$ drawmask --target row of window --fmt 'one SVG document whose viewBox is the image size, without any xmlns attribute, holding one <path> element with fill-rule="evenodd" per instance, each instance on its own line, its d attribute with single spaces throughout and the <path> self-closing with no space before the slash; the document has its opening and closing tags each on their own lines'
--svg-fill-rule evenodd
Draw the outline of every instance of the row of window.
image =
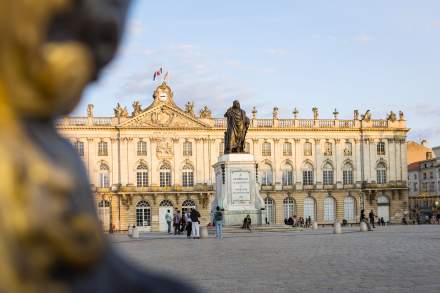
<svg viewBox="0 0 440 293">
<path fill-rule="evenodd" d="M 147 165 L 141 164 L 137 167 L 136 174 L 136 183 L 137 187 L 145 187 L 149 186 L 149 175 Z M 159 175 L 160 183 L 160 187 L 168 187 L 172 186 L 171 173 L 171 167 L 167 164 L 163 164 L 160 168 Z M 191 165 L 187 164 L 183 167 L 182 174 L 182 186 L 186 187 L 190 187 L 194 186 L 194 171 Z M 98 186 L 104 188 L 108 188 L 110 185 L 109 167 L 103 162 L 100 167 L 99 175 Z"/>
<path fill-rule="evenodd" d="M 137 167 L 136 174 L 136 181 L 137 187 L 145 187 L 149 186 L 149 175 L 147 166 L 145 164 L 141 164 Z M 159 174 L 160 184 L 161 187 L 167 187 L 172 186 L 171 175 L 171 168 L 169 164 L 165 163 L 160 168 Z M 271 166 L 265 163 L 260 170 L 260 182 L 262 186 L 268 186 L 273 185 L 273 174 Z M 182 186 L 187 187 L 194 186 L 194 169 L 190 164 L 186 164 L 182 169 Z M 314 184 L 314 173 L 313 166 L 307 162 L 304 166 L 302 173 L 303 177 L 303 185 L 310 186 Z M 109 187 L 110 183 L 109 176 L 109 167 L 103 162 L 100 167 L 98 187 Z M 334 185 L 334 169 L 330 163 L 326 163 L 323 168 L 323 185 Z M 292 186 L 294 182 L 293 179 L 293 169 L 290 165 L 286 165 L 282 172 L 282 186 Z M 352 165 L 348 163 L 344 165 L 343 172 L 343 185 L 352 185 L 354 181 Z M 383 184 L 387 182 L 387 178 L 386 167 L 384 163 L 379 163 L 376 168 L 377 184 Z"/>
<path fill-rule="evenodd" d="M 260 181 L 263 186 L 269 186 L 273 184 L 273 174 L 271 166 L 265 163 L 261 168 L 260 174 Z M 304 186 L 309 186 L 314 184 L 314 170 L 312 165 L 307 162 L 304 166 L 302 173 L 302 181 Z M 323 182 L 324 185 L 334 185 L 334 169 L 330 163 L 326 163 L 323 168 L 322 172 Z M 293 185 L 293 168 L 289 165 L 285 165 L 282 171 L 282 185 L 287 186 Z M 378 184 L 383 184 L 387 182 L 387 174 L 386 167 L 384 163 L 379 163 L 376 168 L 376 179 Z M 343 185 L 349 185 L 353 184 L 353 169 L 351 164 L 348 163 L 343 166 Z"/>
<path fill-rule="evenodd" d="M 137 142 L 137 156 L 147 156 L 147 143 L 141 140 Z M 98 144 L 98 156 L 108 156 L 108 143 L 101 140 Z M 272 148 L 271 143 L 267 142 L 262 143 L 262 148 L 261 152 L 262 156 L 272 156 L 272 151 L 271 153 Z M 192 156 L 192 143 L 186 140 L 183 144 L 183 156 Z M 283 156 L 292 156 L 292 144 L 286 141 L 283 145 Z M 74 146 L 80 156 L 84 156 L 84 143 L 80 141 L 75 141 Z M 324 146 L 324 152 L 323 152 L 325 156 L 332 156 L 333 152 L 333 148 L 332 143 L 326 142 Z M 309 141 L 304 144 L 304 156 L 313 156 L 312 145 Z M 377 155 L 385 155 L 385 142 L 377 142 Z M 344 154 L 346 156 L 352 156 L 352 144 L 348 142 L 345 143 Z M 223 155 L 224 149 L 224 143 L 220 143 L 219 148 L 219 155 Z M 250 144 L 246 142 L 245 147 L 245 152 L 249 153 L 250 149 Z"/>
<path fill-rule="evenodd" d="M 324 199 L 323 204 L 323 217 L 324 221 L 334 221 L 336 218 L 336 202 L 334 198 L 329 196 Z M 356 220 L 356 203 L 355 198 L 351 196 L 347 196 L 344 200 L 344 218 L 348 221 L 352 221 Z M 310 217 L 312 221 L 316 220 L 316 202 L 314 198 L 310 197 L 306 197 L 304 200 L 303 213 L 305 219 Z M 293 217 L 297 213 L 294 199 L 291 197 L 286 197 L 283 201 L 284 219 L 288 219 L 289 217 Z M 275 213 L 275 202 L 271 197 L 266 197 L 265 199 L 266 211 L 266 220 L 269 224 L 271 223 L 275 223 L 276 214 Z"/>
<path fill-rule="evenodd" d="M 144 227 L 151 226 L 151 207 L 148 201 L 144 200 L 140 200 L 136 205 L 136 226 L 140 227 Z M 109 201 L 104 200 L 98 203 L 98 215 L 103 223 L 107 222 L 109 218 L 110 208 L 111 205 Z M 186 212 L 189 208 L 196 208 L 196 203 L 192 200 L 185 200 L 182 204 L 182 214 Z M 167 200 L 160 201 L 160 207 L 172 207 L 173 205 L 171 201 Z"/>
</svg>

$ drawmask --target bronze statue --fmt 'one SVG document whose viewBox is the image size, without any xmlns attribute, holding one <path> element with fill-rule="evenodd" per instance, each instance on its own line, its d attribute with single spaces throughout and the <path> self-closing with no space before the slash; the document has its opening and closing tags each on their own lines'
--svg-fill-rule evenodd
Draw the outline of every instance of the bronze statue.
<svg viewBox="0 0 440 293">
<path fill-rule="evenodd" d="M 113 58 L 122 34 L 129 1 L 87 0 L 0 0 L 0 154 L 2 161 L 0 168 L 0 292 L 194 292 L 190 288 L 173 280 L 143 272 L 120 257 L 105 238 L 99 223 L 85 168 L 72 145 L 58 134 L 54 126 L 54 119 L 71 111 L 77 104 L 82 91 L 88 82 L 97 78 L 101 69 Z M 89 118 L 93 116 L 92 107 L 89 107 Z"/>
<path fill-rule="evenodd" d="M 224 152 L 225 154 L 234 153 L 244 153 L 245 141 L 245 137 L 247 133 L 249 127 L 250 121 L 246 115 L 245 111 L 240 108 L 240 104 L 238 100 L 235 100 L 232 107 L 228 109 L 224 116 L 227 118 L 227 130 L 225 133 Z"/>
</svg>

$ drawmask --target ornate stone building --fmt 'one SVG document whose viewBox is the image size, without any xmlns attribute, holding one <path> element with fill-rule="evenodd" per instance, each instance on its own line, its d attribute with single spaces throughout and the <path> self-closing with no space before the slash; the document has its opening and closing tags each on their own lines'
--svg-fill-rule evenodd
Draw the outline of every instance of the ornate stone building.
<svg viewBox="0 0 440 293">
<path fill-rule="evenodd" d="M 251 125 L 247 136 L 246 151 L 254 155 L 258 163 L 258 180 L 260 184 L 260 192 L 266 203 L 265 216 L 267 224 L 282 224 L 288 216 L 310 217 L 322 224 L 331 224 L 336 219 L 358 222 L 361 208 L 372 209 L 391 222 L 400 222 L 408 207 L 406 135 L 408 131 L 403 113 L 395 114 L 391 112 L 386 119 L 372 119 L 370 111 L 361 116 L 356 110 L 352 119 L 340 120 L 335 109 L 332 119 L 320 119 L 318 109 L 313 108 L 313 119 L 299 119 L 299 113 L 295 108 L 292 119 L 279 118 L 278 108 L 274 108 L 272 119 L 258 119 L 255 107 L 251 114 Z M 204 223 L 209 223 L 209 214 L 216 184 L 213 166 L 223 151 L 224 132 L 226 127 L 224 118 L 214 118 L 206 105 L 196 116 L 193 103 L 188 103 L 183 110 L 174 103 L 172 90 L 164 83 L 154 91 L 152 104 L 144 109 L 137 101 L 133 105 L 133 113 L 129 114 L 127 109 L 117 105 L 114 117 L 93 117 L 93 106 L 89 105 L 87 117 L 67 117 L 56 122 L 59 131 L 72 142 L 85 163 L 96 199 L 98 213 L 106 230 L 113 224 L 116 230 L 126 230 L 129 225 L 136 225 L 147 231 L 165 230 L 164 213 L 171 208 L 185 209 L 194 206 L 201 211 Z"/>
</svg>

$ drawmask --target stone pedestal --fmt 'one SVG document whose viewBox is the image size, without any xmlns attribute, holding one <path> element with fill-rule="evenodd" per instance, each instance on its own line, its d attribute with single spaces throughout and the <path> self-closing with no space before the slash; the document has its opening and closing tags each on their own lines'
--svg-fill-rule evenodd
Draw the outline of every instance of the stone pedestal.
<svg viewBox="0 0 440 293">
<path fill-rule="evenodd" d="M 136 227 L 133 229 L 132 236 L 134 238 L 139 238 L 139 229 L 140 228 Z"/>
<path fill-rule="evenodd" d="M 318 224 L 315 220 L 312 225 L 312 229 L 315 230 L 319 229 L 318 228 Z"/>
<path fill-rule="evenodd" d="M 199 229 L 200 234 L 200 238 L 203 239 L 208 238 L 208 227 L 206 226 L 200 226 L 200 231 Z"/>
<path fill-rule="evenodd" d="M 360 230 L 361 232 L 365 232 L 368 231 L 367 224 L 363 221 L 361 221 L 360 224 Z"/>
<path fill-rule="evenodd" d="M 341 234 L 342 232 L 341 223 L 338 221 L 337 220 L 334 224 L 334 234 Z"/>
<path fill-rule="evenodd" d="M 232 154 L 227 154 L 220 157 L 217 163 L 213 166 L 216 174 L 216 196 L 211 208 L 214 212 L 217 206 L 224 210 L 224 225 L 242 225 L 244 218 L 248 215 L 251 217 L 252 225 L 262 225 L 262 209 L 265 207 L 264 202 L 259 193 L 259 186 L 257 180 L 257 165 L 254 156 L 250 154 Z"/>
</svg>

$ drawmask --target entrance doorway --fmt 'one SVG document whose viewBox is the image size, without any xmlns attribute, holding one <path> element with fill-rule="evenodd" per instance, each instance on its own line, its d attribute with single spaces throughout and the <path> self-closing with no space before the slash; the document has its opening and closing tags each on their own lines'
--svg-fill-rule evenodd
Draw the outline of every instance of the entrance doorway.
<svg viewBox="0 0 440 293">
<path fill-rule="evenodd" d="M 106 200 L 103 200 L 98 203 L 98 217 L 104 230 L 105 231 L 109 231 L 111 222 L 110 219 L 110 202 Z"/>
<path fill-rule="evenodd" d="M 171 215 L 173 215 L 173 205 L 171 201 L 167 200 L 163 200 L 160 204 L 159 211 L 159 231 L 163 232 L 167 232 L 168 226 L 166 221 L 165 216 L 168 210 L 170 210 Z"/>
<path fill-rule="evenodd" d="M 383 217 L 384 221 L 388 223 L 389 221 L 389 210 L 390 206 L 389 199 L 385 196 L 382 195 L 378 197 L 377 202 L 378 207 L 377 214 L 379 218 Z"/>
</svg>

